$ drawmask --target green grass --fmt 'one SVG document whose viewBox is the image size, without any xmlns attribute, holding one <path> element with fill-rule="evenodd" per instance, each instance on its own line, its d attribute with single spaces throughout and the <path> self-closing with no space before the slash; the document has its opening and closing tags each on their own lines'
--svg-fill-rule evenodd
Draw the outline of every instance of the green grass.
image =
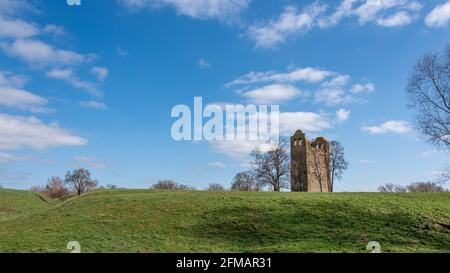
<svg viewBox="0 0 450 273">
<path fill-rule="evenodd" d="M 49 199 L 42 195 L 27 191 L 10 190 L 4 189 L 0 189 L 0 224 L 3 224 L 3 221 L 9 220 L 19 216 L 31 214 L 51 207 L 51 205 L 55 203 L 55 201 Z"/>
<path fill-rule="evenodd" d="M 66 245 L 68 241 L 79 241 L 83 252 L 365 252 L 368 241 L 379 241 L 384 252 L 450 252 L 450 194 L 402 194 L 356 193 L 319 194 L 307 193 L 236 193 L 224 192 L 127 190 L 98 191 L 80 197 L 50 204 L 28 192 L 0 190 L 0 211 L 15 211 L 0 222 L 0 252 L 67 252 Z"/>
</svg>

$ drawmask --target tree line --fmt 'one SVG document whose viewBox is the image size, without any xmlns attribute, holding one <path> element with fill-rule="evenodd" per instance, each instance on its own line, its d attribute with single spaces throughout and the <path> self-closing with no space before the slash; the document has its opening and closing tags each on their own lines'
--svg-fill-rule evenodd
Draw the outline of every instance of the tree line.
<svg viewBox="0 0 450 273">
<path fill-rule="evenodd" d="M 448 192 L 448 190 L 443 187 L 441 183 L 437 182 L 416 182 L 406 186 L 398 185 L 391 183 L 378 187 L 378 191 L 380 192 L 387 193 L 409 193 L 432 192 Z"/>
</svg>

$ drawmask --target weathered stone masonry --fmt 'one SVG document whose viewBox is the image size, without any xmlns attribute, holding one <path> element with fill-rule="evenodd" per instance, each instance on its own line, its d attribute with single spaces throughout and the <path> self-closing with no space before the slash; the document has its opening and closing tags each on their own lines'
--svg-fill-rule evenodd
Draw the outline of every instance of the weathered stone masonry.
<svg viewBox="0 0 450 273">
<path fill-rule="evenodd" d="M 325 138 L 321 137 L 317 138 L 314 142 L 310 142 L 302 131 L 298 130 L 291 138 L 291 190 L 294 192 L 330 192 L 330 177 L 328 160 L 329 150 L 329 144 Z"/>
</svg>

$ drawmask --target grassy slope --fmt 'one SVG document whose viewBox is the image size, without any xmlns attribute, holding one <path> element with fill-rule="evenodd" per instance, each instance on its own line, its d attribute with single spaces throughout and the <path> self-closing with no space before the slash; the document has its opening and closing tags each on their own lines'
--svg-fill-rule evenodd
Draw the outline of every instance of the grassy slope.
<svg viewBox="0 0 450 273">
<path fill-rule="evenodd" d="M 43 196 L 27 191 L 12 190 L 0 189 L 0 223 L 3 223 L 3 221 L 9 220 L 20 216 L 27 215 L 40 211 L 44 209 L 49 208 L 54 204 L 54 201 L 50 200 Z"/>
<path fill-rule="evenodd" d="M 290 252 L 364 252 L 367 242 L 374 240 L 381 243 L 384 252 L 450 252 L 450 230 L 439 224 L 450 224 L 450 194 L 398 194 L 358 193 L 326 194 L 282 193 L 240 193 L 182 192 L 132 190 L 98 191 L 56 205 L 52 208 L 0 222 L 0 252 L 65 252 L 66 243 L 73 240 L 80 241 L 83 252 Z M 1 200 L 4 194 L 0 191 L 0 209 L 6 203 Z"/>
</svg>

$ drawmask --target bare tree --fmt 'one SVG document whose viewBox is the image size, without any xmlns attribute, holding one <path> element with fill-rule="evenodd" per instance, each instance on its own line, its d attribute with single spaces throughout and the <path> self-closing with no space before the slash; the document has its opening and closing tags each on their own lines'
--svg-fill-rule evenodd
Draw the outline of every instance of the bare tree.
<svg viewBox="0 0 450 273">
<path fill-rule="evenodd" d="M 341 180 L 343 176 L 343 172 L 348 169 L 348 163 L 345 158 L 344 149 L 340 142 L 336 141 L 332 141 L 328 144 L 330 145 L 329 150 L 329 157 L 328 159 L 330 175 L 330 187 L 329 191 L 332 192 L 334 191 L 335 180 Z"/>
<path fill-rule="evenodd" d="M 247 171 L 248 172 L 242 172 L 235 175 L 231 188 L 232 191 L 260 191 L 261 189 L 260 185 L 257 182 L 254 178 L 251 172 Z"/>
<path fill-rule="evenodd" d="M 441 171 L 437 177 L 434 182 L 439 185 L 445 185 L 449 180 L 450 182 L 450 167 L 447 167 L 442 170 Z"/>
<path fill-rule="evenodd" d="M 407 186 L 396 185 L 391 183 L 378 187 L 378 191 L 386 193 L 403 193 L 410 192 L 408 193 L 429 192 L 444 192 L 448 191 L 439 183 L 435 182 L 417 182 L 411 184 Z"/>
<path fill-rule="evenodd" d="M 410 184 L 412 185 L 407 186 L 408 192 L 413 192 L 411 193 L 418 192 L 446 192 L 446 191 L 442 186 L 435 182 L 418 182 L 414 183 Z"/>
<path fill-rule="evenodd" d="M 450 149 L 450 44 L 443 54 L 428 54 L 422 57 L 414 67 L 409 79 L 407 90 L 409 98 L 409 106 L 415 111 L 415 120 L 416 126 L 426 141 L 438 148 L 442 148 L 448 150 Z"/>
<path fill-rule="evenodd" d="M 407 192 L 407 188 L 399 185 L 394 185 L 396 184 L 388 183 L 390 184 L 383 185 L 377 188 L 379 192 L 388 193 L 402 193 Z"/>
<path fill-rule="evenodd" d="M 216 183 L 212 184 L 210 184 L 208 188 L 209 191 L 225 191 L 225 189 L 223 185 Z"/>
<path fill-rule="evenodd" d="M 54 177 L 50 178 L 45 186 L 33 186 L 31 189 L 32 192 L 40 193 L 45 195 L 50 198 L 60 198 L 64 197 L 69 196 L 72 194 L 70 190 L 66 188 L 63 180 L 59 177 Z"/>
<path fill-rule="evenodd" d="M 64 182 L 60 177 L 53 177 L 48 180 L 45 190 L 45 193 L 48 197 L 53 198 L 59 198 L 63 197 L 68 196 L 71 194 L 70 190 L 65 187 Z"/>
<path fill-rule="evenodd" d="M 178 188 L 178 185 L 175 181 L 171 180 L 161 180 L 152 186 L 153 189 L 158 189 L 173 190 Z"/>
<path fill-rule="evenodd" d="M 263 185 L 268 185 L 272 187 L 274 191 L 279 192 L 283 188 L 289 188 L 290 170 L 290 157 L 288 153 L 287 144 L 287 140 L 281 140 L 273 149 L 267 152 L 255 151 L 252 153 L 253 161 L 251 162 L 252 170 L 256 179 Z"/>
<path fill-rule="evenodd" d="M 167 190 L 195 190 L 195 188 L 187 185 L 179 184 L 172 180 L 161 180 L 159 181 L 151 187 L 152 189 Z"/>
<path fill-rule="evenodd" d="M 323 181 L 327 178 L 322 176 L 321 167 L 320 157 L 318 153 L 317 152 L 313 152 L 312 154 L 313 158 L 313 171 L 314 175 L 319 183 L 320 188 L 320 192 L 323 192 Z"/>
<path fill-rule="evenodd" d="M 73 172 L 67 172 L 65 179 L 65 183 L 71 186 L 77 193 L 77 195 L 80 195 L 85 193 L 97 187 L 97 181 L 93 180 L 89 171 L 85 169 L 81 168 L 81 169 L 74 170 Z"/>
</svg>

